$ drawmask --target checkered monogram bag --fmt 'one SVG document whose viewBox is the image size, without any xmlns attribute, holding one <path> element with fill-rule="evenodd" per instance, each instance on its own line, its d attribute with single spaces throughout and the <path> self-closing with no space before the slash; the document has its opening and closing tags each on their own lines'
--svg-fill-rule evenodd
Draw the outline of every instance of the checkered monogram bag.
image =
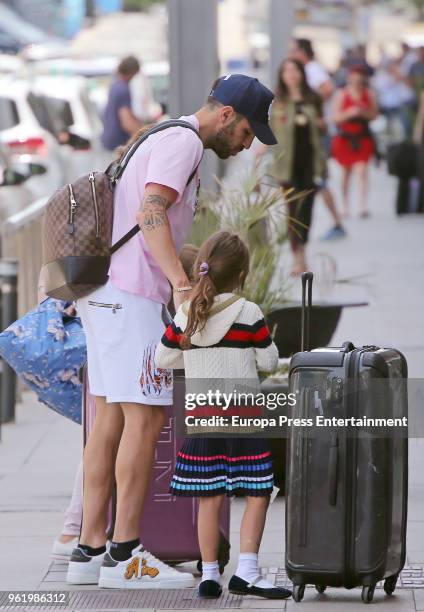
<svg viewBox="0 0 424 612">
<path fill-rule="evenodd" d="M 119 161 L 114 163 L 104 172 L 92 172 L 61 188 L 52 195 L 46 206 L 43 230 L 43 276 L 47 295 L 54 298 L 69 301 L 86 296 L 107 281 L 111 255 L 141 230 L 137 224 L 116 243 L 111 247 L 114 201 L 114 187 L 122 175 L 130 159 L 140 145 L 152 134 L 173 127 L 182 127 L 190 129 L 200 137 L 196 129 L 188 122 L 177 120 L 170 120 L 157 125 L 143 133 L 133 144 Z M 187 184 L 191 181 L 195 174 L 197 167 L 190 176 Z"/>
</svg>

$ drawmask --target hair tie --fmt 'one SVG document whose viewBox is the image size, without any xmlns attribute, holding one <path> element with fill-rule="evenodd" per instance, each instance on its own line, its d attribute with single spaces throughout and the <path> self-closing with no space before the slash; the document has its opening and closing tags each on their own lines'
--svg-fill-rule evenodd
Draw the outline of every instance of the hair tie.
<svg viewBox="0 0 424 612">
<path fill-rule="evenodd" d="M 204 276 L 208 274 L 209 270 L 209 266 L 207 262 L 202 262 L 199 267 L 199 276 Z"/>
</svg>

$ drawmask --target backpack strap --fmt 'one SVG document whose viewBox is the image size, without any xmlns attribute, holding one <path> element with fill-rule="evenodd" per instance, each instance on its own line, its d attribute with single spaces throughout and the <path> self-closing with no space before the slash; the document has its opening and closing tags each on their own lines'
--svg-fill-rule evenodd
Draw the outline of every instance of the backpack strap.
<svg viewBox="0 0 424 612">
<path fill-rule="evenodd" d="M 151 135 L 172 127 L 183 127 L 191 130 L 200 138 L 199 133 L 193 125 L 188 122 L 181 120 L 168 120 L 170 121 L 165 121 L 153 127 L 142 134 L 131 146 L 119 162 L 114 167 L 110 175 L 110 179 L 113 185 L 120 179 L 129 161 L 141 144 Z"/>
<path fill-rule="evenodd" d="M 155 126 L 143 134 L 130 148 L 119 163 L 114 169 L 110 175 L 110 179 L 113 185 L 121 177 L 130 159 L 137 149 L 150 135 L 172 127 L 182 127 L 190 129 L 200 138 L 199 132 L 195 129 L 193 125 L 188 122 L 181 120 L 169 120 Z M 114 253 L 126 243 L 140 231 L 141 227 L 137 224 L 130 230 L 109 249 L 110 255 Z M 193 179 L 200 164 L 200 161 L 189 177 L 185 187 L 187 187 Z"/>
</svg>

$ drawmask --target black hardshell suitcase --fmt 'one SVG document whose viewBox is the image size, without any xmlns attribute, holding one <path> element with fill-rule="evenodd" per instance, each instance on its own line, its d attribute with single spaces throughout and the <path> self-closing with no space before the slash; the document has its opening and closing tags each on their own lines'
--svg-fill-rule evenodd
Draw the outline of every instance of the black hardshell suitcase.
<svg viewBox="0 0 424 612">
<path fill-rule="evenodd" d="M 366 603 L 372 601 L 376 584 L 384 579 L 384 591 L 392 595 L 399 574 L 405 564 L 406 542 L 408 456 L 407 431 L 400 436 L 376 436 L 352 427 L 348 436 L 346 428 L 331 427 L 319 433 L 307 427 L 291 427 L 288 445 L 286 483 L 286 572 L 294 584 L 293 595 L 294 601 L 302 601 L 306 584 L 315 585 L 317 591 L 322 594 L 327 586 L 351 588 L 362 585 L 362 600 Z M 366 346 L 357 349 L 349 341 L 340 348 L 298 352 L 293 356 L 290 365 L 290 392 L 298 391 L 298 400 L 291 416 L 306 419 L 318 414 L 328 417 L 407 417 L 407 394 L 406 390 L 407 366 L 404 356 L 398 350 Z M 302 275 L 303 314 L 302 319 L 302 348 L 308 347 L 308 322 L 312 291 L 312 273 Z M 308 308 L 305 307 L 306 287 L 308 283 Z"/>
</svg>

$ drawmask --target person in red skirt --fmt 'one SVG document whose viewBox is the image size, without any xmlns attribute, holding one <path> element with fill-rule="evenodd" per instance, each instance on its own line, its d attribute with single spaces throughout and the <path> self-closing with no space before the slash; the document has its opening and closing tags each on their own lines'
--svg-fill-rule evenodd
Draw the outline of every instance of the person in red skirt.
<svg viewBox="0 0 424 612">
<path fill-rule="evenodd" d="M 375 144 L 369 128 L 369 122 L 377 116 L 378 112 L 377 102 L 373 93 L 368 87 L 363 68 L 353 66 L 349 73 L 347 85 L 336 94 L 333 110 L 333 120 L 338 128 L 338 132 L 334 137 L 332 143 L 332 155 L 343 168 L 343 180 L 342 184 L 344 215 L 349 216 L 349 190 L 353 169 L 356 168 L 359 181 L 359 196 L 360 216 L 365 218 L 369 216 L 367 200 L 368 184 L 368 165 L 375 152 Z"/>
</svg>

